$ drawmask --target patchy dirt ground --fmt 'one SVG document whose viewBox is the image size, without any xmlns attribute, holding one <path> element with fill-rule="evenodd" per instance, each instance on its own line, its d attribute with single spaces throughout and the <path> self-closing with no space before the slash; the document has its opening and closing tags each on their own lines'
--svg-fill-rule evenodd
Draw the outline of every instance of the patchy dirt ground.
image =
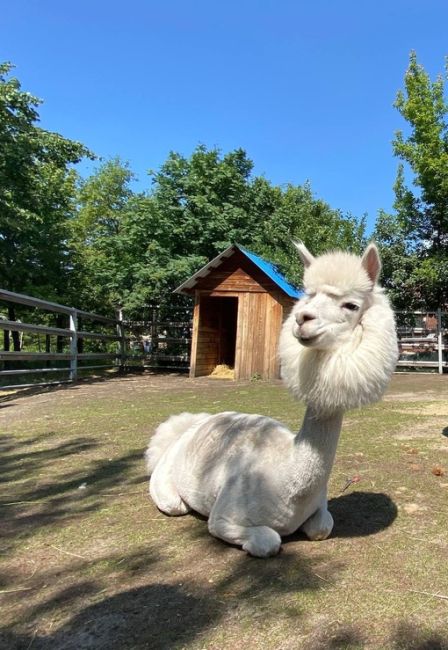
<svg viewBox="0 0 448 650">
<path fill-rule="evenodd" d="M 267 560 L 255 559 L 209 536 L 204 520 L 196 515 L 170 519 L 159 513 L 148 497 L 142 454 L 154 426 L 170 414 L 184 410 L 217 412 L 228 409 L 265 413 L 296 428 L 304 412 L 278 383 L 248 382 L 151 375 L 112 378 L 55 389 L 34 389 L 0 396 L 1 470 L 0 647 L 10 650 L 30 649 L 230 649 L 242 647 L 269 649 L 448 649 L 448 376 L 396 374 L 384 402 L 347 415 L 330 486 L 330 506 L 336 526 L 329 540 L 313 544 L 297 534 L 285 540 L 280 556 Z M 358 481 L 342 491 L 352 477 Z"/>
</svg>

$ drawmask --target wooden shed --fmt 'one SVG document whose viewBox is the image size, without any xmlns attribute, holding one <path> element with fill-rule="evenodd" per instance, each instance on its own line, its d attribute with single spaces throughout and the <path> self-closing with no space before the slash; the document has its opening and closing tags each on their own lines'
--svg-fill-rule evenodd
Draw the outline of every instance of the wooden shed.
<svg viewBox="0 0 448 650">
<path fill-rule="evenodd" d="M 191 295 L 195 298 L 190 369 L 190 377 L 209 375 L 217 365 L 224 364 L 234 369 L 234 379 L 247 379 L 256 376 L 266 379 L 279 377 L 279 365 L 277 355 L 278 340 L 282 323 L 300 293 L 277 270 L 273 265 L 237 244 L 231 246 L 178 287 L 175 292 Z"/>
</svg>

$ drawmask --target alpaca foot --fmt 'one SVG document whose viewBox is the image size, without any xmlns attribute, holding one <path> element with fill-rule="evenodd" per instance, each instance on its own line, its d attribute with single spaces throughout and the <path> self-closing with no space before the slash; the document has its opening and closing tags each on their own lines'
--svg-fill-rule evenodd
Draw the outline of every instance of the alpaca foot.
<svg viewBox="0 0 448 650">
<path fill-rule="evenodd" d="M 334 525 L 333 517 L 327 509 L 319 509 L 303 524 L 301 528 L 310 540 L 315 541 L 325 540 L 331 533 Z"/>
<path fill-rule="evenodd" d="M 183 500 L 180 496 L 173 482 L 166 476 L 159 475 L 154 472 L 150 480 L 149 490 L 151 497 L 158 508 L 167 515 L 174 516 L 186 515 L 191 509 Z"/>
<path fill-rule="evenodd" d="M 256 557 L 269 557 L 275 555 L 279 552 L 281 544 L 281 539 L 279 534 L 274 530 L 267 526 L 258 526 L 248 527 L 230 523 L 226 519 L 218 518 L 212 514 L 208 523 L 209 532 L 214 536 L 232 544 L 240 545 L 249 554 Z"/>
<path fill-rule="evenodd" d="M 165 485 L 165 489 L 161 490 L 152 485 L 152 480 L 150 486 L 150 493 L 152 498 L 159 510 L 168 515 L 173 516 L 179 516 L 187 514 L 191 510 L 188 505 L 184 502 L 175 490 L 167 490 Z"/>
<path fill-rule="evenodd" d="M 157 507 L 164 513 L 171 516 L 181 516 L 186 514 L 192 510 L 179 496 L 176 502 L 172 501 L 169 503 L 163 503 L 160 505 L 157 504 Z"/>
<path fill-rule="evenodd" d="M 253 556 L 262 558 L 277 555 L 280 549 L 281 543 L 280 535 L 274 530 L 266 526 L 261 526 L 249 528 L 246 530 L 250 531 L 250 536 L 246 542 L 241 547 L 249 554 Z"/>
</svg>

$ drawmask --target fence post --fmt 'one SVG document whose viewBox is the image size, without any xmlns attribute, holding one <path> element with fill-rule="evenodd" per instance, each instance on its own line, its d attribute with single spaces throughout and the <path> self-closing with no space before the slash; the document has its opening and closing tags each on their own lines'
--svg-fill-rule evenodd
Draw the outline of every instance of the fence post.
<svg viewBox="0 0 448 650">
<path fill-rule="evenodd" d="M 123 312 L 121 308 L 118 308 L 116 311 L 117 324 L 116 326 L 117 334 L 120 338 L 118 345 L 119 347 L 119 362 L 120 372 L 124 372 L 125 361 L 126 361 L 125 338 L 125 333 L 123 319 Z"/>
<path fill-rule="evenodd" d="M 70 344 L 70 370 L 69 377 L 70 381 L 76 381 L 77 377 L 78 365 L 78 351 L 77 320 L 77 309 L 72 309 L 69 315 L 69 328 L 72 333 Z"/>
<path fill-rule="evenodd" d="M 443 374 L 443 344 L 442 321 L 442 313 L 440 307 L 437 311 L 437 330 L 438 352 L 438 370 L 439 374 Z"/>
</svg>

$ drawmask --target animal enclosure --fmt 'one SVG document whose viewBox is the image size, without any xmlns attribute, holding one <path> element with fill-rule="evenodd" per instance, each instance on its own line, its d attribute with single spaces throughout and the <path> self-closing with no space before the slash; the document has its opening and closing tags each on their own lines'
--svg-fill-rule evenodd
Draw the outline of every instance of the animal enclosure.
<svg viewBox="0 0 448 650">
<path fill-rule="evenodd" d="M 0 395 L 2 439 L 2 523 L 0 647 L 9 649 L 104 648 L 114 650 L 183 648 L 191 650 L 202 648 L 271 650 L 277 648 L 309 650 L 445 648 L 448 635 L 447 600 L 420 592 L 447 595 L 448 574 L 446 547 L 448 479 L 431 472 L 437 465 L 448 471 L 448 430 L 447 375 L 396 374 L 383 406 L 348 413 L 330 485 L 329 506 L 335 520 L 334 534 L 324 542 L 308 543 L 299 535 L 290 536 L 281 554 L 265 562 L 250 559 L 241 551 L 211 538 L 201 517 L 164 517 L 149 500 L 142 454 L 152 430 L 172 413 L 187 410 L 207 411 L 232 410 L 251 412 L 256 407 L 293 428 L 304 411 L 277 382 L 249 382 L 243 386 L 227 381 L 158 374 L 117 377 L 112 381 Z M 352 477 L 360 479 L 346 486 Z"/>
<path fill-rule="evenodd" d="M 197 377 L 211 374 L 217 365 L 224 364 L 234 369 L 234 379 L 249 379 L 254 376 L 266 379 L 279 377 L 279 366 L 277 351 L 278 339 L 282 323 L 300 293 L 269 263 L 238 245 L 233 245 L 226 250 L 177 288 L 176 292 L 194 296 L 195 300 L 190 368 L 190 377 Z"/>
</svg>

